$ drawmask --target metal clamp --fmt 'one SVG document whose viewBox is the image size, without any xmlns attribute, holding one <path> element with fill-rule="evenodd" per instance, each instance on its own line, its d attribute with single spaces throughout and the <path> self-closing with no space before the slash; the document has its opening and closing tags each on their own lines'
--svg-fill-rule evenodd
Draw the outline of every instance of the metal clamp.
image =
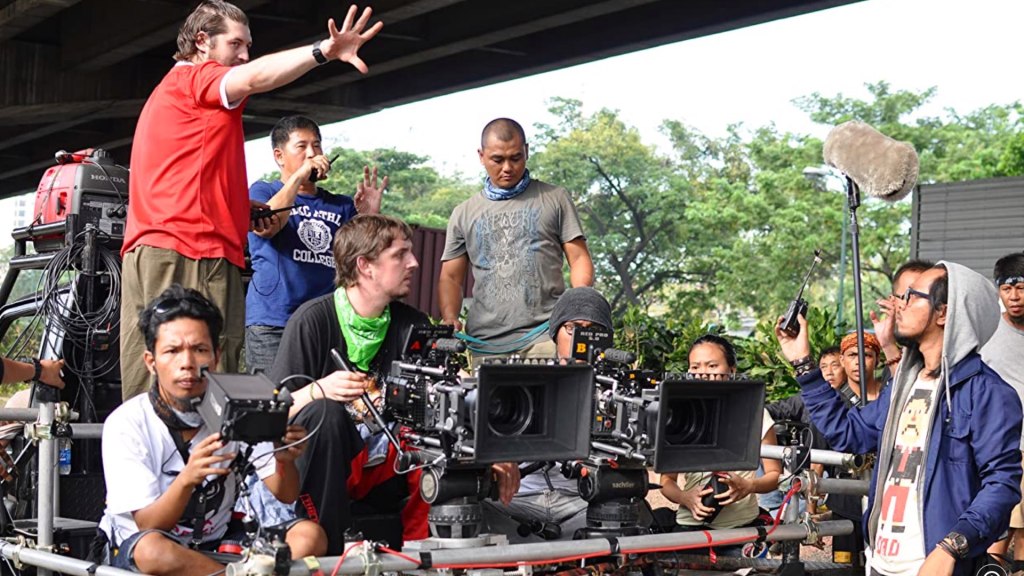
<svg viewBox="0 0 1024 576">
<path fill-rule="evenodd" d="M 365 541 L 362 545 L 361 551 L 364 568 L 364 576 L 379 576 L 383 570 L 383 564 L 380 557 L 376 552 L 377 547 L 377 543 L 370 541 Z"/>
<path fill-rule="evenodd" d="M 36 443 L 41 440 L 51 440 L 59 438 L 71 438 L 71 432 L 70 424 L 73 414 L 66 402 L 54 403 L 54 413 L 53 422 L 44 424 L 40 422 L 27 423 L 24 428 L 24 437 L 34 443 Z"/>
<path fill-rule="evenodd" d="M 54 438 L 52 432 L 53 426 L 49 424 L 41 424 L 37 422 L 26 424 L 24 428 L 24 437 L 34 443 L 36 443 L 41 440 L 50 440 Z"/>
<path fill-rule="evenodd" d="M 62 423 L 70 423 L 71 419 L 71 412 L 67 402 L 62 402 L 55 404 L 54 421 Z"/>
<path fill-rule="evenodd" d="M 807 545 L 817 545 L 820 541 L 821 537 L 817 523 L 812 520 L 809 515 L 805 513 L 802 523 L 807 532 L 807 536 L 803 543 Z"/>
<path fill-rule="evenodd" d="M 28 542 L 25 536 L 18 534 L 16 547 L 11 556 L 12 563 L 15 569 L 19 571 L 24 570 L 26 566 L 20 559 L 20 554 L 22 550 L 28 546 Z"/>
</svg>

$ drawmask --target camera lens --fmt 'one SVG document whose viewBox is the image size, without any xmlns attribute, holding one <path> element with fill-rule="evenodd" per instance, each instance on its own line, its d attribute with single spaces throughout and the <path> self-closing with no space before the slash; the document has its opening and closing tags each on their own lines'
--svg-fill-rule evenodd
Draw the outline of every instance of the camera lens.
<svg viewBox="0 0 1024 576">
<path fill-rule="evenodd" d="M 523 433 L 530 425 L 533 414 L 533 401 L 532 394 L 527 387 L 519 386 L 502 386 L 494 390 L 491 396 L 487 416 L 488 426 L 493 433 L 500 436 L 515 436 Z"/>
<path fill-rule="evenodd" d="M 689 399 L 676 401 L 667 406 L 668 412 L 665 421 L 664 437 L 667 444 L 674 445 L 689 445 L 706 444 L 710 442 L 712 433 L 711 426 L 713 421 L 714 407 L 710 401 L 706 400 Z"/>
</svg>

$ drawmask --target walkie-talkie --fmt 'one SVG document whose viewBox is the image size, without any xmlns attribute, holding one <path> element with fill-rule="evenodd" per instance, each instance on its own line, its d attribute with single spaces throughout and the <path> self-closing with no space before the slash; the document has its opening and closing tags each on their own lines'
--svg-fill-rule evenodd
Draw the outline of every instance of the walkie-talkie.
<svg viewBox="0 0 1024 576">
<path fill-rule="evenodd" d="M 816 265 L 821 262 L 820 254 L 822 250 L 816 249 L 814 253 L 814 258 L 811 265 L 804 278 L 803 282 L 795 299 L 791 302 L 783 319 L 780 329 L 789 336 L 794 337 L 799 334 L 800 329 L 799 320 L 800 315 L 806 316 L 808 308 L 808 304 L 802 297 L 808 281 Z"/>
<path fill-rule="evenodd" d="M 311 182 L 316 182 L 325 179 L 326 175 L 324 174 L 320 174 L 316 168 L 313 168 L 310 173 L 309 180 Z M 340 153 L 327 160 L 329 166 L 335 162 L 339 157 Z"/>
</svg>

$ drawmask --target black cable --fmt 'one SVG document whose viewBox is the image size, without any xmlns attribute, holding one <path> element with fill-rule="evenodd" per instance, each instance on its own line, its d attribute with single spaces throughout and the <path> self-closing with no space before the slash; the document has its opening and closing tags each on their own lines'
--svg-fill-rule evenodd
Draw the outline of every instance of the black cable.
<svg viewBox="0 0 1024 576">
<path fill-rule="evenodd" d="M 97 258 L 96 275 L 109 277 L 109 290 L 100 307 L 94 311 L 82 310 L 77 288 L 82 272 L 78 265 L 85 247 L 79 240 L 85 235 L 84 231 L 76 235 L 72 244 L 57 252 L 47 265 L 41 278 L 42 289 L 36 292 L 41 295 L 40 313 L 45 314 L 63 333 L 65 342 L 70 344 L 75 350 L 83 353 L 92 346 L 95 333 L 104 332 L 112 336 L 111 343 L 116 342 L 120 319 L 120 298 L 121 286 L 120 261 L 109 249 L 99 243 L 95 246 Z M 88 367 L 79 366 L 74 354 L 65 354 L 65 369 L 80 378 L 98 378 L 111 372 L 117 365 L 117 355 L 108 355 L 100 365 Z M 99 236 L 107 236 L 100 231 Z M 67 275 L 72 276 L 64 282 Z"/>
<path fill-rule="evenodd" d="M 325 420 L 327 410 L 324 409 L 316 426 L 303 437 L 289 444 L 285 444 L 257 457 L 256 461 L 263 459 L 278 452 L 283 451 L 306 442 L 319 432 Z M 325 401 L 327 400 L 325 392 L 321 384 L 315 379 L 309 376 L 302 374 L 293 374 L 281 380 L 278 385 L 283 388 L 287 382 L 293 379 L 306 379 L 313 385 L 320 389 L 321 394 Z M 255 461 L 251 464 L 255 467 Z"/>
<path fill-rule="evenodd" d="M 806 469 L 811 463 L 811 452 L 814 439 L 814 433 L 811 427 L 808 426 L 802 429 L 801 435 L 809 436 L 801 444 L 807 447 L 806 455 L 801 462 L 796 468 L 799 470 Z M 789 475 L 779 480 L 778 484 L 782 484 L 793 478 L 797 474 L 792 471 Z"/>
</svg>

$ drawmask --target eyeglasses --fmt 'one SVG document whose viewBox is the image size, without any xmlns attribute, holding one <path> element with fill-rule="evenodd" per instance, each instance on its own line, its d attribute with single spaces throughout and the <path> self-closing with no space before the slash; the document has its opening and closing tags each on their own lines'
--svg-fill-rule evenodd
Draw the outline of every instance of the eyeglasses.
<svg viewBox="0 0 1024 576">
<path fill-rule="evenodd" d="M 908 287 L 906 291 L 900 298 L 905 305 L 909 305 L 912 297 L 916 296 L 922 298 L 927 299 L 931 298 L 929 294 L 921 291 L 916 290 L 912 288 Z"/>
<path fill-rule="evenodd" d="M 573 336 L 574 332 L 577 327 L 585 329 L 591 327 L 589 323 L 586 325 L 570 321 L 562 325 L 562 328 L 568 336 Z"/>
</svg>

